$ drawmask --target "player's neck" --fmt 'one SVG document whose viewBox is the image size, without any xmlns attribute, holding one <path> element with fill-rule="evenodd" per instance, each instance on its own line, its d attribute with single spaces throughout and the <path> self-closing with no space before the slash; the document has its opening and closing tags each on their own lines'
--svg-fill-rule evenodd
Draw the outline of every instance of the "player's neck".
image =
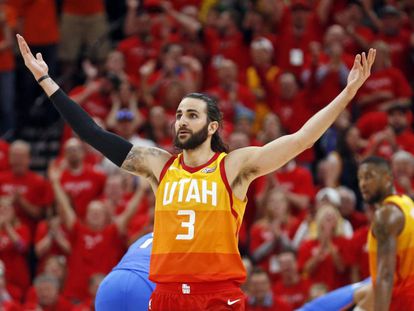
<svg viewBox="0 0 414 311">
<path fill-rule="evenodd" d="M 205 142 L 197 148 L 193 150 L 183 150 L 183 158 L 185 165 L 189 166 L 190 167 L 195 167 L 200 166 L 206 163 L 214 156 L 215 152 L 211 149 L 210 144 L 211 144 L 210 140 L 208 140 Z"/>
</svg>

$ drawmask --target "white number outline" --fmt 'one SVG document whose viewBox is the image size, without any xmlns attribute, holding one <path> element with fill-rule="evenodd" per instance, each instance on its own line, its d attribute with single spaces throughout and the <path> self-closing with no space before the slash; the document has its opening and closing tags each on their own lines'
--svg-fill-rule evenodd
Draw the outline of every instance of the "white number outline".
<svg viewBox="0 0 414 311">
<path fill-rule="evenodd" d="M 186 228 L 188 228 L 188 233 L 186 234 L 177 234 L 176 239 L 177 240 L 192 240 L 194 237 L 194 233 L 195 215 L 196 215 L 194 210 L 178 210 L 177 215 L 180 216 L 187 216 L 189 217 L 188 221 L 185 221 L 181 222 L 181 227 Z"/>
</svg>

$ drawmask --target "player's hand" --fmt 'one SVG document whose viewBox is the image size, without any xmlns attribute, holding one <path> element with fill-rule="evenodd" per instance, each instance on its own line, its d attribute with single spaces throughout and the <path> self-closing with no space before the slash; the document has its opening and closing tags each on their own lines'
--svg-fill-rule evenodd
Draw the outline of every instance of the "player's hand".
<svg viewBox="0 0 414 311">
<path fill-rule="evenodd" d="M 24 60 L 24 62 L 26 66 L 31 72 L 34 76 L 37 81 L 40 77 L 41 77 L 48 74 L 48 67 L 44 60 L 43 59 L 41 53 L 37 53 L 35 58 L 25 40 L 21 35 L 17 34 L 16 36 L 18 41 L 19 48 Z"/>
<path fill-rule="evenodd" d="M 371 48 L 368 53 L 368 57 L 364 51 L 362 54 L 357 54 L 352 68 L 348 76 L 347 85 L 352 91 L 356 92 L 368 78 L 371 72 L 371 68 L 375 60 L 376 50 Z"/>
</svg>

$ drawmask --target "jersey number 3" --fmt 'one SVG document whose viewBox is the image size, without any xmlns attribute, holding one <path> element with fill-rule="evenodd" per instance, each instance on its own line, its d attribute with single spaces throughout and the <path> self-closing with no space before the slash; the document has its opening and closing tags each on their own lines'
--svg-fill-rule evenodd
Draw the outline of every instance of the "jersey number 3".
<svg viewBox="0 0 414 311">
<path fill-rule="evenodd" d="M 188 216 L 188 221 L 185 221 L 181 222 L 181 227 L 188 229 L 186 234 L 179 234 L 176 236 L 176 240 L 192 240 L 194 237 L 194 233 L 195 215 L 195 211 L 193 210 L 178 210 L 178 211 L 177 215 L 182 216 Z"/>
</svg>

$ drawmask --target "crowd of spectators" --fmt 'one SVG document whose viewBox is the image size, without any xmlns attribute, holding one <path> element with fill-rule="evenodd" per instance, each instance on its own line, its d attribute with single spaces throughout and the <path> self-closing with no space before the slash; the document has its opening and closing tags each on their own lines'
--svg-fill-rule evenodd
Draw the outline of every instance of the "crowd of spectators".
<svg viewBox="0 0 414 311">
<path fill-rule="evenodd" d="M 397 191 L 414 196 L 414 138 L 411 100 L 414 83 L 414 0 L 181 0 L 125 0 L 115 18 L 109 0 L 0 0 L 0 134 L 5 138 L 0 140 L 0 304 L 4 310 L 93 310 L 93 299 L 100 282 L 136 238 L 152 230 L 154 198 L 145 181 L 124 173 L 90 147 L 81 142 L 67 126 L 63 129 L 59 154 L 50 162 L 48 172 L 34 172 L 31 168 L 31 145 L 19 138 L 19 128 L 26 125 L 28 111 L 41 91 L 24 67 L 15 48 L 14 33 L 22 33 L 34 53 L 41 52 L 49 67 L 50 75 L 58 79 L 65 91 L 103 127 L 138 145 L 153 146 L 176 152 L 172 144 L 175 110 L 182 97 L 188 92 L 205 92 L 216 98 L 224 118 L 221 134 L 231 150 L 251 145 L 261 145 L 299 129 L 308 118 L 331 101 L 344 87 L 355 54 L 376 47 L 377 55 L 371 75 L 348 108 L 315 145 L 277 171 L 254 182 L 248 191 L 248 204 L 240 234 L 240 248 L 248 273 L 246 284 L 247 310 L 291 310 L 326 292 L 367 277 L 369 273 L 366 242 L 373 208 L 362 203 L 356 174 L 359 161 L 369 155 L 383 156 L 391 162 Z M 45 113 L 54 114 L 52 106 Z"/>
</svg>

